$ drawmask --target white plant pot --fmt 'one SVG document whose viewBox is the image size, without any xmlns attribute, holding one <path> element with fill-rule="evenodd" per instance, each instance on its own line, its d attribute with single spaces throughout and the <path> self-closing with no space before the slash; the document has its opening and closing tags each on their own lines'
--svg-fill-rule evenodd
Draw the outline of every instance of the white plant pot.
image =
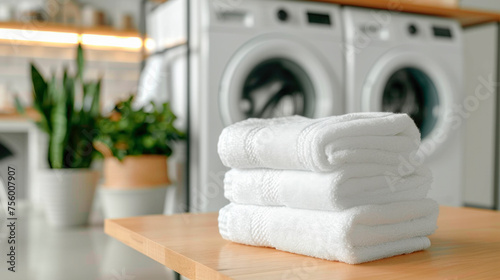
<svg viewBox="0 0 500 280">
<path fill-rule="evenodd" d="M 43 185 L 42 194 L 42 202 L 46 218 L 51 225 L 60 227 L 79 226 L 87 224 L 95 192 L 96 185 L 99 178 L 99 172 L 89 169 L 51 169 L 40 172 L 38 178 Z"/>
<path fill-rule="evenodd" d="M 104 187 L 100 189 L 100 198 L 102 202 L 104 217 L 108 219 L 147 215 L 162 214 L 164 210 L 165 201 L 167 189 L 168 186 L 158 186 L 158 187 L 134 189 L 112 189 Z"/>
</svg>

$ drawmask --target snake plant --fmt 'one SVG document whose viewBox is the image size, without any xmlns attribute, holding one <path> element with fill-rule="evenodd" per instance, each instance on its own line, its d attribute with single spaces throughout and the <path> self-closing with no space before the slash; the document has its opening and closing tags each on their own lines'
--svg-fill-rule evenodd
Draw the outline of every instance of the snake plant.
<svg viewBox="0 0 500 280">
<path fill-rule="evenodd" d="M 55 75 L 46 79 L 32 62 L 31 67 L 31 73 L 33 101 L 33 107 L 39 112 L 39 118 L 36 122 L 37 126 L 49 136 L 48 155 L 49 166 L 54 169 L 67 168 L 89 168 L 91 164 L 95 151 L 92 144 L 94 139 L 96 122 L 100 115 L 100 99 L 101 79 L 94 81 L 84 81 L 84 52 L 80 43 L 77 48 L 76 62 L 77 68 L 76 75 L 71 75 L 65 68 L 62 79 L 57 79 Z M 82 92 L 81 105 L 75 106 L 76 94 Z M 26 112 L 18 99 L 16 101 L 17 109 L 22 113 Z"/>
</svg>

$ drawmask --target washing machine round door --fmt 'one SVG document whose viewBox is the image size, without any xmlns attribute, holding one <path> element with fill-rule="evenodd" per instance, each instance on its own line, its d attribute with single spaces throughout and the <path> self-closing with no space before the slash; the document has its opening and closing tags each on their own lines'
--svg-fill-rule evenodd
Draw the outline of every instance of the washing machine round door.
<svg viewBox="0 0 500 280">
<path fill-rule="evenodd" d="M 313 118 L 339 114 L 343 111 L 343 98 L 338 78 L 331 68 L 313 47 L 294 39 L 277 35 L 275 36 L 263 36 L 253 39 L 237 51 L 228 64 L 224 72 L 220 88 L 220 100 L 221 116 L 225 126 L 248 118 L 267 118 L 300 115 Z"/>
<path fill-rule="evenodd" d="M 399 113 L 407 113 L 414 121 L 420 131 L 423 143 L 432 141 L 435 148 L 433 152 L 435 153 L 439 146 L 445 143 L 447 138 L 451 131 L 451 123 L 444 118 L 452 109 L 453 95 L 458 95 L 460 91 L 456 86 L 456 79 L 452 77 L 434 61 L 429 58 L 418 53 L 410 52 L 393 52 L 382 57 L 375 65 L 368 76 L 363 88 L 362 97 L 362 111 L 379 111 Z"/>
</svg>

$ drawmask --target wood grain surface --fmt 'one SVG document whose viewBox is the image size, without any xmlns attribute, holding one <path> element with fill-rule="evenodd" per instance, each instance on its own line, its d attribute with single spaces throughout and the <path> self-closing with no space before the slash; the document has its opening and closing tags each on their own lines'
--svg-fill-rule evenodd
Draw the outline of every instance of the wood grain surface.
<svg viewBox="0 0 500 280">
<path fill-rule="evenodd" d="M 444 5 L 438 1 L 426 0 L 428 1 L 410 0 L 309 0 L 309 1 L 333 3 L 336 4 L 387 10 L 391 12 L 402 12 L 413 13 L 457 19 L 463 26 L 470 26 L 490 22 L 500 21 L 500 13 L 488 11 L 462 8 L 451 5 Z M 148 1 L 159 3 L 167 2 L 169 0 L 150 0 Z"/>
<path fill-rule="evenodd" d="M 217 213 L 199 214 L 182 214 L 170 216 L 161 215 L 109 220 L 105 221 L 105 232 L 149 257 L 191 279 L 362 279 L 366 278 L 373 279 L 500 279 L 500 212 L 467 208 L 441 207 L 438 223 L 439 229 L 430 238 L 433 245 L 428 250 L 357 265 L 352 265 L 308 257 L 267 248 L 261 248 L 237 244 L 222 239 L 219 234 L 217 224 Z"/>
<path fill-rule="evenodd" d="M 439 3 L 433 4 L 429 4 L 427 0 L 426 3 L 421 3 L 417 0 L 312 0 L 312 1 L 332 3 L 343 5 L 354 6 L 386 10 L 393 13 L 403 12 L 450 18 L 453 18 L 459 21 L 463 27 L 490 22 L 500 21 L 500 14 L 497 12 L 469 9 L 464 8 L 441 5 Z"/>
</svg>

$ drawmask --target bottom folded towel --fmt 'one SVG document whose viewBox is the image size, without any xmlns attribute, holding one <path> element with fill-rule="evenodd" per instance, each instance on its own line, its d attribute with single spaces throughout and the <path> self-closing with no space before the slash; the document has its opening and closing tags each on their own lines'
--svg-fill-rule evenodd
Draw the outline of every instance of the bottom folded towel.
<svg viewBox="0 0 500 280">
<path fill-rule="evenodd" d="M 395 256 L 411 253 L 429 248 L 431 244 L 430 240 L 426 237 L 415 237 L 413 238 L 405 239 L 392 242 L 383 243 L 378 245 L 349 248 L 329 248 L 329 250 L 324 252 L 320 251 L 318 252 L 306 250 L 293 252 L 288 250 L 285 248 L 275 248 L 277 249 L 324 259 L 344 262 L 350 264 L 357 264 Z"/>
<path fill-rule="evenodd" d="M 295 209 L 283 207 L 270 207 L 247 205 L 230 204 L 222 209 L 219 214 L 219 229 L 223 238 L 232 241 L 249 245 L 271 247 L 281 250 L 331 260 L 336 260 L 352 264 L 364 262 L 425 249 L 430 246 L 430 241 L 425 236 L 432 234 L 435 230 L 438 213 L 438 204 L 429 198 L 417 201 L 400 202 L 382 205 L 365 205 L 338 212 Z"/>
</svg>

